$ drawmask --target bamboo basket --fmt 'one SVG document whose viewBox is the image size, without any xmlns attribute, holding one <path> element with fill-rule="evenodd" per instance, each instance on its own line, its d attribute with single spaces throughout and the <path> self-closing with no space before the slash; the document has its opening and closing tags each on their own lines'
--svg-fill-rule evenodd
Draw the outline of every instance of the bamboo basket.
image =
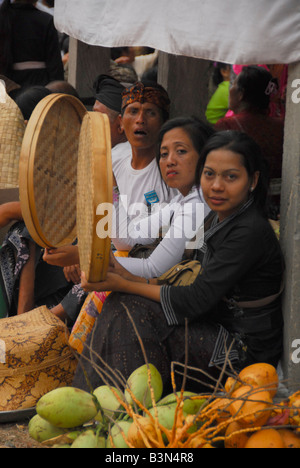
<svg viewBox="0 0 300 468">
<path fill-rule="evenodd" d="M 88 281 L 96 282 L 104 279 L 108 268 L 111 244 L 112 202 L 112 193 L 113 181 L 111 155 L 111 138 L 109 121 L 107 115 L 96 112 L 88 112 L 83 119 L 80 137 L 78 156 L 77 195 L 77 236 L 81 271 L 85 272 Z"/>
<path fill-rule="evenodd" d="M 21 207 L 25 223 L 32 237 L 38 245 L 45 248 L 58 247 L 72 242 L 76 236 L 76 193 L 78 149 L 80 130 L 83 117 L 87 111 L 83 104 L 75 96 L 60 94 L 51 94 L 43 99 L 35 108 L 27 125 L 21 150 L 20 163 L 20 177 L 19 182 Z"/>
<path fill-rule="evenodd" d="M 53 314 L 45 305 L 26 313 L 0 320 L 0 411 L 12 411 L 34 407 L 41 396 L 54 388 L 71 385 L 77 363 L 73 353 L 68 345 L 69 332 L 64 323 Z"/>
</svg>

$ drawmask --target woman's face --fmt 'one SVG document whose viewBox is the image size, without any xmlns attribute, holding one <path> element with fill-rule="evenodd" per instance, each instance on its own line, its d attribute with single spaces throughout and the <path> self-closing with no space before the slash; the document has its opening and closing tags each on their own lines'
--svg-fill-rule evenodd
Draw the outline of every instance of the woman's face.
<svg viewBox="0 0 300 468">
<path fill-rule="evenodd" d="M 224 148 L 211 151 L 207 156 L 203 171 L 201 177 L 201 186 L 203 193 L 205 199 L 210 208 L 218 214 L 219 221 L 221 221 L 235 212 L 248 200 L 250 194 L 255 188 L 258 182 L 259 172 L 254 173 L 253 181 L 251 180 L 243 163 L 243 158 L 240 154 Z"/>
<path fill-rule="evenodd" d="M 190 137 L 186 131 L 179 127 L 177 127 L 165 133 L 160 148 L 160 158 L 159 163 L 162 176 L 164 180 L 169 187 L 178 189 L 185 197 L 188 194 L 195 182 L 195 173 L 197 164 L 199 157 L 198 153 L 194 147 Z"/>
</svg>

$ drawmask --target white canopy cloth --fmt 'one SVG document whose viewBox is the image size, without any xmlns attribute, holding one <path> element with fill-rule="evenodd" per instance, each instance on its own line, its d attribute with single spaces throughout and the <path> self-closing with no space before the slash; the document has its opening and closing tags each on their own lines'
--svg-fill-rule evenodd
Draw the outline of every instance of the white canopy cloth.
<svg viewBox="0 0 300 468">
<path fill-rule="evenodd" d="M 87 44 L 108 47 L 131 46 L 147 46 L 173 54 L 238 64 L 281 63 L 290 63 L 300 60 L 300 0 L 294 0 L 93 0 L 55 0 L 54 19 L 57 29 Z"/>
</svg>

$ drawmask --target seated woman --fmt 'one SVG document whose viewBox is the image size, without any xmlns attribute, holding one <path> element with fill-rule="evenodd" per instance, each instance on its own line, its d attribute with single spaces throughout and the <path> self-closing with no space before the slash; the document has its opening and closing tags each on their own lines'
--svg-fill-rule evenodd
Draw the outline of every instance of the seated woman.
<svg viewBox="0 0 300 468">
<path fill-rule="evenodd" d="M 128 221 L 125 209 L 121 201 L 116 202 L 116 220 L 120 219 L 124 221 L 118 230 L 118 236 L 126 237 L 126 244 L 133 245 L 140 242 L 146 245 L 150 240 L 155 241 L 157 234 L 161 229 L 165 228 L 165 234 L 161 241 L 157 244 L 148 258 L 115 257 L 111 256 L 112 268 L 129 279 L 146 283 L 151 278 L 160 276 L 177 263 L 181 261 L 186 250 L 196 249 L 196 244 L 203 241 L 203 220 L 210 210 L 204 201 L 201 189 L 195 187 L 194 175 L 201 151 L 205 143 L 214 132 L 210 126 L 195 118 L 189 117 L 184 117 L 167 121 L 162 127 L 159 138 L 159 152 L 157 158 L 162 177 L 167 186 L 178 190 L 179 194 L 168 204 L 163 205 L 151 215 L 133 220 Z M 99 293 L 95 292 L 85 303 L 74 326 L 70 340 L 71 345 L 80 352 L 88 332 L 90 331 L 97 316 L 101 311 L 103 303 L 109 292 Z"/>
<path fill-rule="evenodd" d="M 121 227 L 119 234 L 123 237 L 128 233 L 126 243 L 134 245 L 140 240 L 144 243 L 156 240 L 161 229 L 165 230 L 164 236 L 148 258 L 114 258 L 114 265 L 117 269 L 119 264 L 126 268 L 132 274 L 147 279 L 159 276 L 181 260 L 189 242 L 194 244 L 193 237 L 197 234 L 201 243 L 203 237 L 201 229 L 203 225 L 203 220 L 210 210 L 203 198 L 201 189 L 195 186 L 194 175 L 201 151 L 208 138 L 214 133 L 211 127 L 192 117 L 183 118 L 179 117 L 166 122 L 161 129 L 159 140 L 159 146 L 160 150 L 157 157 L 157 161 L 163 179 L 167 186 L 178 190 L 180 194 L 173 198 L 169 204 L 165 204 L 151 215 L 126 222 L 126 211 L 121 201 L 116 206 L 118 213 L 116 218 L 125 220 L 126 227 Z"/>
<path fill-rule="evenodd" d="M 149 362 L 155 365 L 162 375 L 165 393 L 170 391 L 170 364 L 174 361 L 184 363 L 186 343 L 188 365 L 217 377 L 227 356 L 236 370 L 255 362 L 267 362 L 276 366 L 281 355 L 283 326 L 280 294 L 284 268 L 280 245 L 265 213 L 265 204 L 268 187 L 266 166 L 259 147 L 250 137 L 241 132 L 228 131 L 217 133 L 210 138 L 201 155 L 196 173 L 197 186 L 201 185 L 204 197 L 212 211 L 206 219 L 204 245 L 198 252 L 198 257 L 202 264 L 202 271 L 191 286 L 158 286 L 155 279 L 151 279 L 149 284 L 139 283 L 110 272 L 105 281 L 97 283 L 87 283 L 82 272 L 82 286 L 85 290 L 114 291 L 107 299 L 81 358 L 82 367 L 78 366 L 73 383 L 76 387 L 87 388 L 85 374 L 93 387 L 102 382 L 95 365 L 101 370 L 116 369 L 127 378 L 133 370 L 145 362 L 138 338 L 132 324 L 133 320 L 143 343 Z M 90 357 L 90 347 L 95 352 L 92 366 L 86 358 Z M 197 392 L 204 389 L 198 381 L 194 387 Z M 187 387 L 193 390 L 193 381 L 188 380 Z M 185 337 L 187 319 L 187 343 Z"/>
</svg>

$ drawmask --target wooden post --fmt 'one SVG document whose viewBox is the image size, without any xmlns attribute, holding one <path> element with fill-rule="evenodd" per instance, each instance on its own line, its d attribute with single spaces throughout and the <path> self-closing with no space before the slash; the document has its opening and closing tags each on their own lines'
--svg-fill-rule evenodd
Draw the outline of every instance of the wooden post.
<svg viewBox="0 0 300 468">
<path fill-rule="evenodd" d="M 111 49 L 97 46 L 91 46 L 73 38 L 70 38 L 69 53 L 69 64 L 68 79 L 69 83 L 75 87 L 80 96 L 87 98 L 93 96 L 93 92 L 92 87 L 96 77 L 100 74 L 108 73 L 110 62 L 110 50 Z"/>
<path fill-rule="evenodd" d="M 183 115 L 194 115 L 206 122 L 205 112 L 210 96 L 210 80 L 212 72 L 212 63 L 206 60 L 198 59 L 182 56 L 171 55 L 160 51 L 158 66 L 158 82 L 167 90 L 171 100 L 170 118 Z"/>
<path fill-rule="evenodd" d="M 286 264 L 286 283 L 283 301 L 284 317 L 284 352 L 282 362 L 284 377 L 287 381 L 286 386 L 292 391 L 298 389 L 300 381 L 300 156 L 300 62 L 289 65 L 289 75 L 287 91 L 284 147 L 280 225 L 280 238 Z"/>
</svg>

